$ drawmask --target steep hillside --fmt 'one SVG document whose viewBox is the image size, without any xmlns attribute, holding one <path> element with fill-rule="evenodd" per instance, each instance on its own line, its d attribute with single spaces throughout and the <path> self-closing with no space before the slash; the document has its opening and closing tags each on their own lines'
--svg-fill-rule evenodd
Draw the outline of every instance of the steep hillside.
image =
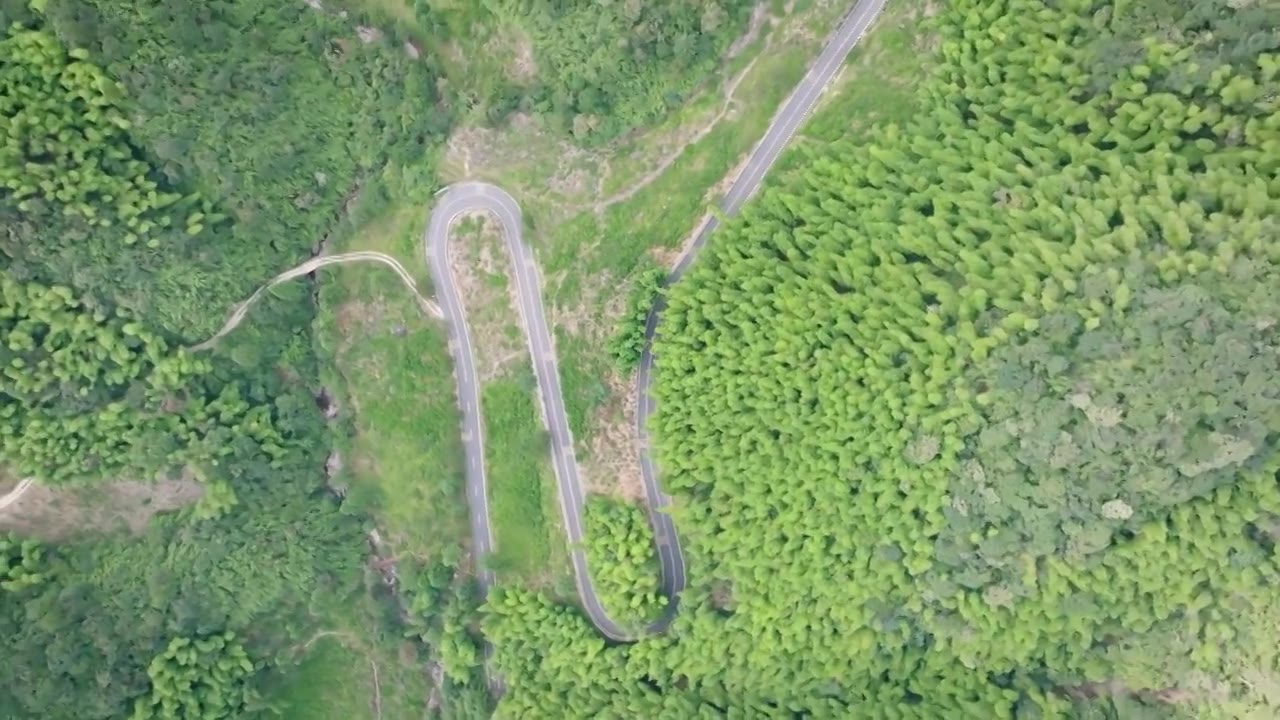
<svg viewBox="0 0 1280 720">
<path fill-rule="evenodd" d="M 498 599 L 489 624 L 513 690 L 503 703 L 516 717 L 568 706 L 571 717 L 614 716 L 641 706 L 652 716 L 803 715 L 817 717 L 1268 717 L 1274 714 L 1276 586 L 1280 581 L 1273 534 L 1280 515 L 1278 265 L 1275 218 L 1280 206 L 1280 60 L 1275 11 L 1079 1 L 1057 4 L 962 0 L 932 19 L 940 59 L 912 122 L 880 127 L 864 145 L 841 142 L 817 150 L 718 235 L 687 278 L 672 289 L 660 331 L 657 424 L 663 481 L 675 495 L 695 583 L 669 636 L 606 650 L 571 613 L 511 592 Z"/>
</svg>

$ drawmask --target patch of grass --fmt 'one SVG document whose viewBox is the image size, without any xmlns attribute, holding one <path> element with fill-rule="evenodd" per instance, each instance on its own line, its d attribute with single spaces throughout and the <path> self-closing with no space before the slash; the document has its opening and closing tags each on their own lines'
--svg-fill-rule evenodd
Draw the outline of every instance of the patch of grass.
<svg viewBox="0 0 1280 720">
<path fill-rule="evenodd" d="M 320 629 L 309 641 L 285 652 L 278 660 L 278 668 L 269 674 L 262 690 L 264 699 L 280 712 L 282 720 L 373 720 L 377 718 L 426 717 L 428 700 L 432 692 L 423 647 L 405 637 L 394 598 L 388 596 L 380 577 L 371 572 L 362 587 L 340 601 L 315 610 Z"/>
<path fill-rule="evenodd" d="M 408 292 L 388 269 L 378 265 L 353 264 L 322 272 L 318 277 L 319 313 L 316 327 L 320 356 L 328 361 L 321 377 L 338 404 L 340 433 L 335 442 L 341 454 L 343 467 L 334 484 L 346 485 L 348 509 L 371 513 L 399 551 L 424 558 L 443 552 L 455 553 L 467 526 L 459 428 L 452 363 L 442 325 L 424 316 Z M 394 250 L 402 246 L 416 247 L 425 215 L 419 209 L 393 213 L 343 241 L 335 251 L 351 249 Z M 421 267 L 421 261 L 404 263 L 414 273 Z M 403 260 L 410 260 L 403 251 L 397 254 Z"/>
<path fill-rule="evenodd" d="M 284 720 L 354 720 L 373 717 L 373 684 L 371 668 L 363 652 L 346 647 L 341 640 L 331 636 L 318 640 L 301 663 L 273 681 L 267 688 L 267 695 L 276 703 Z"/>
<path fill-rule="evenodd" d="M 916 87 L 930 70 L 929 64 L 935 62 L 934 53 L 928 51 L 930 37 L 928 29 L 923 27 L 928 0 L 903 0 L 887 4 L 871 30 L 852 51 L 841 72 L 821 101 L 814 114 L 802 127 L 791 147 L 819 153 L 824 145 L 849 136 L 859 137 L 873 126 L 888 122 L 903 123 L 910 117 L 918 105 Z M 794 165 L 799 155 L 789 151 L 776 169 L 783 170 Z"/>
<path fill-rule="evenodd" d="M 568 423 L 575 438 L 585 438 L 589 430 L 588 420 L 592 412 L 608 398 L 609 391 L 603 380 L 609 369 L 610 356 L 583 337 L 558 330 L 556 342 L 558 354 L 558 364 Z"/>
<path fill-rule="evenodd" d="M 547 498 L 556 492 L 554 477 L 549 467 L 548 437 L 542 426 L 534 394 L 534 379 L 529 369 L 522 369 L 518 374 L 493 381 L 482 388 L 481 402 L 485 426 L 486 465 L 488 469 L 491 518 L 494 527 L 496 548 L 491 560 L 492 567 L 499 573 L 512 573 L 523 579 L 532 579 L 547 572 L 552 566 L 552 546 L 563 545 L 563 539 L 552 536 L 554 523 L 549 518 Z"/>
</svg>

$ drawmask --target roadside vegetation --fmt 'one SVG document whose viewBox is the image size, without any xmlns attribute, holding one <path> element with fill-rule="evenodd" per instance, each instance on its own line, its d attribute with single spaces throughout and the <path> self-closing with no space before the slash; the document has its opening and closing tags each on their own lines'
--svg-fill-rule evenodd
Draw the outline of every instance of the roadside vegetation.
<svg viewBox="0 0 1280 720">
<path fill-rule="evenodd" d="M 486 434 L 486 465 L 490 478 L 491 517 L 496 536 L 496 548 L 490 564 L 502 575 L 508 573 L 529 580 L 546 571 L 552 555 L 552 543 L 563 542 L 562 537 L 552 535 L 552 530 L 559 524 L 547 512 L 557 507 L 553 499 L 557 489 L 551 469 L 547 434 L 542 424 L 535 397 L 535 382 L 531 371 L 521 370 L 513 377 L 493 381 L 483 386 L 481 402 Z"/>
<path fill-rule="evenodd" d="M 324 272 L 317 279 L 316 343 L 325 363 L 321 374 L 335 431 L 330 483 L 344 494 L 347 512 L 371 514 L 399 553 L 422 559 L 460 555 L 458 538 L 467 536 L 467 523 L 459 422 L 451 359 L 442 327 L 424 315 L 410 294 L 381 267 L 365 265 Z M 405 256 L 418 247 L 425 215 L 417 210 L 388 214 L 380 220 L 336 237 L 332 250 L 372 250 Z"/>
<path fill-rule="evenodd" d="M 449 80 L 456 83 L 462 111 L 485 123 L 502 123 L 514 112 L 536 115 L 550 130 L 588 142 L 599 142 L 656 122 L 685 102 L 704 77 L 715 70 L 723 53 L 745 27 L 752 0 L 672 0 L 660 3 L 547 3 L 534 0 L 501 0 L 485 3 L 460 3 L 444 0 L 361 0 L 355 4 L 372 16 L 387 19 L 402 32 L 434 50 L 444 61 Z"/>
<path fill-rule="evenodd" d="M 588 499 L 584 531 L 588 565 L 595 588 L 602 604 L 613 620 L 638 635 L 642 633 L 647 624 L 656 619 L 668 601 L 659 593 L 660 571 L 654 549 L 653 534 L 644 510 L 635 504 L 595 496 Z"/>
<path fill-rule="evenodd" d="M 619 369 L 628 372 L 637 367 L 644 349 L 647 318 L 655 302 L 659 299 L 668 270 L 661 267 L 653 267 L 642 271 L 627 295 L 625 314 L 621 318 L 621 324 L 609 341 L 608 350 L 613 357 Z"/>
<path fill-rule="evenodd" d="M 368 553 L 368 517 L 360 507 L 345 507 L 325 482 L 331 432 L 317 406 L 320 372 L 311 325 L 316 309 L 306 284 L 281 285 L 253 309 L 251 322 L 207 353 L 180 349 L 206 336 L 261 280 L 305 258 L 329 234 L 340 211 L 361 212 L 373 203 L 345 201 L 358 185 L 363 199 L 414 192 L 432 183 L 431 156 L 449 122 L 432 93 L 434 71 L 395 46 L 361 42 L 342 18 L 298 4 L 245 1 L 211 4 L 2 1 L 0 5 L 0 110 L 6 168 L 26 168 L 0 185 L 0 251 L 5 377 L 0 389 L 0 458 L 5 474 L 90 489 L 168 477 L 196 485 L 188 507 L 158 514 L 144 527 L 31 527 L 23 532 L 51 539 L 16 565 L 28 580 L 8 582 L 0 602 L 0 716 L 16 718 L 118 718 L 178 712 L 184 688 L 196 688 L 236 717 L 263 716 L 294 649 L 334 621 L 329 613 L 337 598 L 376 598 L 362 576 Z M 388 654 L 419 679 L 423 668 L 396 650 Z M 209 662 L 178 646 L 208 644 Z M 412 98 L 399 92 L 403 82 L 422 87 Z M 441 519 L 457 509 L 441 502 Z"/>
<path fill-rule="evenodd" d="M 887 2 L 869 33 L 855 46 L 840 73 L 824 94 L 811 116 L 802 126 L 774 169 L 778 174 L 824 153 L 832 142 L 864 142 L 876 128 L 887 123 L 906 124 L 923 105 L 923 99 L 917 88 L 936 62 L 939 39 L 931 19 L 942 9 L 943 4 L 922 0 Z"/>
<path fill-rule="evenodd" d="M 1271 532 L 1280 509 L 1274 436 L 1278 270 L 1270 220 L 1280 211 L 1276 184 L 1280 66 L 1274 9 L 1169 3 L 1156 7 L 1085 0 L 1049 7 L 1032 1 L 962 1 L 941 9 L 926 28 L 937 37 L 935 61 L 909 116 L 810 152 L 718 236 L 685 280 L 670 291 L 658 349 L 656 432 L 665 485 L 675 496 L 692 565 L 679 621 L 665 637 L 609 649 L 569 609 L 519 591 L 502 592 L 487 623 L 510 687 L 500 713 L 589 717 L 627 712 L 649 716 L 767 715 L 776 708 L 811 716 L 1229 718 L 1276 715 L 1270 685 L 1276 647 L 1250 634 L 1274 621 L 1277 567 Z"/>
</svg>

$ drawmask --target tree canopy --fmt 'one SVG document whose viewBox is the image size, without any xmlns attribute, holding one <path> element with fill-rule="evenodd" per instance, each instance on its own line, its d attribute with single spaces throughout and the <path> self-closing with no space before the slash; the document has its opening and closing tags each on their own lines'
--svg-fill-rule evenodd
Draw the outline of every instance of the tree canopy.
<svg viewBox="0 0 1280 720">
<path fill-rule="evenodd" d="M 448 118 L 434 103 L 432 65 L 385 43 L 361 44 L 342 18 L 298 4 L 237 0 L 203 3 L 0 0 L 0 474 L 31 478 L 52 493 L 72 484 L 96 486 L 58 502 L 110 504 L 113 486 L 162 478 L 203 492 L 193 508 L 154 516 L 144 529 L 111 517 L 86 528 L 55 520 L 31 530 L 45 539 L 0 537 L 0 717 L 79 720 L 135 717 L 271 717 L 270 708 L 252 693 L 338 600 L 384 601 L 361 593 L 365 515 L 345 512 L 324 483 L 330 437 L 315 400 L 319 370 L 310 328 L 315 302 L 305 287 L 281 287 L 255 306 L 252 328 L 199 355 L 182 348 L 210 330 L 264 278 L 312 253 L 350 200 L 353 214 L 378 203 L 389 186 L 416 193 L 431 184 L 429 155 Z"/>
<path fill-rule="evenodd" d="M 499 711 L 517 716 L 625 717 L 624 707 L 648 716 L 961 718 L 1273 716 L 1277 705 L 1258 678 L 1274 680 L 1278 654 L 1242 636 L 1241 617 L 1268 622 L 1280 580 L 1274 540 L 1280 510 L 1277 385 L 1280 260 L 1274 219 L 1280 211 L 1280 40 L 1275 9 L 1185 2 L 955 0 L 926 24 L 940 58 L 910 123 L 877 127 L 867 140 L 806 148 L 803 161 L 719 231 L 686 278 L 669 290 L 657 346 L 655 435 L 663 484 L 674 496 L 692 582 L 669 635 L 608 648 L 575 612 L 536 596 L 504 591 L 492 600 L 489 622 L 509 688 Z"/>
</svg>

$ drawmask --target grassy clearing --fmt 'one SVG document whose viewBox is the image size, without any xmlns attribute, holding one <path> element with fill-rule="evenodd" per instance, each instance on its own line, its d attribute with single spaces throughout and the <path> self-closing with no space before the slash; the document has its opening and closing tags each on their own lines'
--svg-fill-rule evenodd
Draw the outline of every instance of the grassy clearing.
<svg viewBox="0 0 1280 720">
<path fill-rule="evenodd" d="M 428 700 L 432 693 L 426 659 L 420 656 L 421 646 L 404 638 L 393 599 L 386 595 L 380 578 L 371 572 L 364 587 L 338 603 L 320 610 L 320 631 L 306 644 L 294 648 L 279 658 L 279 671 L 272 674 L 263 690 L 264 698 L 279 710 L 282 720 L 373 720 L 377 718 L 409 718 L 426 716 Z"/>
<path fill-rule="evenodd" d="M 902 123 L 911 116 L 917 105 L 916 86 L 929 71 L 928 63 L 935 62 L 934 53 L 928 51 L 932 41 L 928 31 L 921 28 L 929 5 L 928 0 L 901 0 L 887 4 L 873 28 L 854 50 L 813 115 L 797 135 L 792 146 L 816 150 L 840 138 L 859 137 L 872 126 L 888 122 Z M 795 154 L 789 153 L 783 168 L 794 162 Z"/>
<path fill-rule="evenodd" d="M 559 331 L 556 341 L 567 420 L 575 438 L 586 437 L 589 431 L 589 420 L 594 409 L 608 398 L 609 390 L 602 378 L 609 368 L 611 360 L 599 347 L 591 346 L 583 336 Z"/>
<path fill-rule="evenodd" d="M 372 669 L 363 652 L 347 647 L 341 640 L 331 636 L 319 639 L 301 663 L 288 671 L 268 688 L 268 694 L 278 705 L 283 719 L 342 720 L 373 717 L 373 686 Z"/>
<path fill-rule="evenodd" d="M 651 249 L 678 247 L 709 205 L 719 199 L 715 193 L 708 194 L 756 143 L 791 87 L 802 77 L 809 54 L 805 48 L 790 47 L 762 56 L 757 63 L 758 70 L 747 77 L 738 91 L 742 97 L 750 99 L 732 119 L 717 126 L 705 139 L 686 150 L 662 177 L 636 194 L 631 200 L 610 207 L 606 212 L 603 239 L 589 267 L 590 272 L 608 271 L 622 277 L 632 273 Z"/>
<path fill-rule="evenodd" d="M 371 513 L 400 552 L 428 559 L 441 552 L 455 552 L 460 538 L 467 537 L 459 426 L 451 362 L 442 326 L 423 315 L 399 280 L 382 266 L 353 264 L 318 276 L 319 306 L 317 337 L 321 357 L 330 360 L 322 378 L 338 405 L 341 431 L 335 440 L 344 464 L 334 484 L 346 485 L 348 508 Z M 371 249 L 395 253 L 413 273 L 422 267 L 404 248 L 416 248 L 424 217 L 420 209 L 394 212 L 341 242 L 334 250 Z"/>
<path fill-rule="evenodd" d="M 496 546 L 490 565 L 499 573 L 512 573 L 523 579 L 533 579 L 545 573 L 551 565 L 554 524 L 548 512 L 547 496 L 556 493 L 554 477 L 549 466 L 547 435 L 542 425 L 534 394 L 534 380 L 530 371 L 522 370 L 519 374 L 491 382 L 482 389 L 482 406 L 485 425 L 486 461 L 490 479 L 489 491 Z"/>
</svg>

